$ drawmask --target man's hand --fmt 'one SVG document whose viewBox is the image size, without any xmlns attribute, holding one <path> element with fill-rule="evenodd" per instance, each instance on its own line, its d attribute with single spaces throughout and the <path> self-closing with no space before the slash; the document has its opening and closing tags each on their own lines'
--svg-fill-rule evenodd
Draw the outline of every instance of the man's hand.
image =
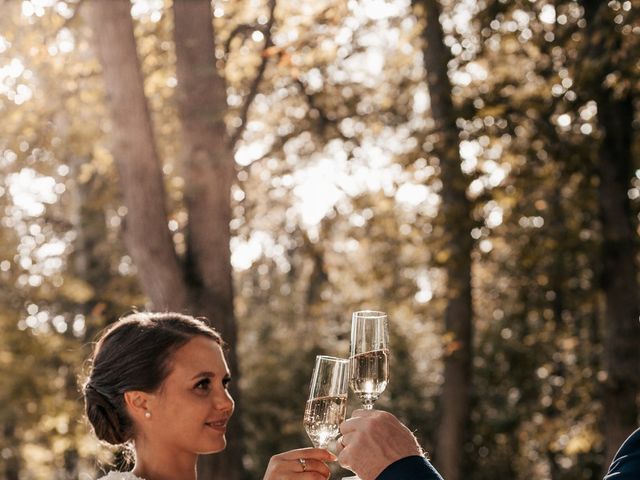
<svg viewBox="0 0 640 480">
<path fill-rule="evenodd" d="M 422 455 L 422 451 L 411 431 L 406 427 L 393 415 L 387 412 L 378 410 L 356 410 L 351 418 L 341 424 L 340 429 L 342 436 L 338 442 L 338 461 L 343 467 L 353 471 L 363 480 L 375 480 L 380 473 L 388 466 L 399 459 L 415 455 Z"/>
</svg>

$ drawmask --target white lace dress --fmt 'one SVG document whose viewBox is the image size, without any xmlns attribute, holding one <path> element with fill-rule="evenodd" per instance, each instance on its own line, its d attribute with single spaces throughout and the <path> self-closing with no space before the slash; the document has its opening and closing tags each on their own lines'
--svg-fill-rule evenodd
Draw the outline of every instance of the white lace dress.
<svg viewBox="0 0 640 480">
<path fill-rule="evenodd" d="M 106 475 L 97 480 L 145 480 L 129 472 L 123 472 L 112 471 Z"/>
</svg>

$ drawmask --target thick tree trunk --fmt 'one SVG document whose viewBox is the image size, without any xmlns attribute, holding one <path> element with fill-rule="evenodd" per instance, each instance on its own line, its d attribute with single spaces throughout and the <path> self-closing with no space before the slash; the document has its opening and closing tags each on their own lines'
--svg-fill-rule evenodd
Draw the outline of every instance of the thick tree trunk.
<svg viewBox="0 0 640 480">
<path fill-rule="evenodd" d="M 604 358 L 607 377 L 604 387 L 604 409 L 606 418 L 604 429 L 608 464 L 624 440 L 635 428 L 638 412 L 636 400 L 640 384 L 640 348 L 639 301 L 636 260 L 636 233 L 631 221 L 632 215 L 627 193 L 633 167 L 631 148 L 631 137 L 633 114 L 633 104 L 630 95 L 621 99 L 607 97 L 598 101 L 598 117 L 604 136 L 599 155 L 600 165 L 600 201 L 603 235 L 603 287 L 606 301 L 604 339 Z"/>
<path fill-rule="evenodd" d="M 212 8 L 209 0 L 174 1 L 174 37 L 176 49 L 178 86 L 176 91 L 182 130 L 184 175 L 186 180 L 185 200 L 189 212 L 187 281 L 193 313 L 206 316 L 230 346 L 227 357 L 234 380 L 231 391 L 236 401 L 236 412 L 229 426 L 226 454 L 207 457 L 200 462 L 200 478 L 214 478 L 238 480 L 242 477 L 242 428 L 239 420 L 238 363 L 236 356 L 237 333 L 234 313 L 232 277 L 230 254 L 231 187 L 235 174 L 234 159 L 224 121 L 226 106 L 226 86 L 216 69 Z"/>
<path fill-rule="evenodd" d="M 582 95 L 597 100 L 598 121 L 603 137 L 598 151 L 599 197 L 603 239 L 602 262 L 602 287 L 605 299 L 604 338 L 604 366 L 607 376 L 604 386 L 603 405 L 605 414 L 603 424 L 606 460 L 604 465 L 609 465 L 619 446 L 636 427 L 638 415 L 637 397 L 640 387 L 640 326 L 638 322 L 640 307 L 637 261 L 637 238 L 628 191 L 634 168 L 634 162 L 632 157 L 634 106 L 634 99 L 630 90 L 622 95 L 604 86 L 606 76 L 617 68 L 612 62 L 612 48 L 624 48 L 619 44 L 609 44 L 606 49 L 601 35 L 617 35 L 607 4 L 596 0 L 582 0 L 587 27 L 585 46 L 585 54 L 592 63 L 595 58 L 600 69 L 581 79 L 578 85 L 583 85 Z"/>
<path fill-rule="evenodd" d="M 461 170 L 458 132 L 452 98 L 452 90 L 447 67 L 451 55 L 444 43 L 444 36 L 439 20 L 440 6 L 436 0 L 420 0 L 415 3 L 423 7 L 427 23 L 423 32 L 424 44 L 423 56 L 431 102 L 431 109 L 437 132 L 436 152 L 439 156 L 442 179 L 442 213 L 448 253 L 446 266 L 447 276 L 447 303 L 445 311 L 445 329 L 451 338 L 444 361 L 445 367 L 441 404 L 442 414 L 437 436 L 436 464 L 447 480 L 458 480 L 461 475 L 461 461 L 465 436 L 465 428 L 468 424 L 471 386 L 472 329 L 471 276 L 471 256 L 472 250 L 470 205 L 466 195 L 468 183 Z"/>
<path fill-rule="evenodd" d="M 209 0 L 174 1 L 175 35 L 178 86 L 177 91 L 179 113 L 182 126 L 183 164 L 186 186 L 184 194 L 189 213 L 188 248 L 190 283 L 198 290 L 205 291 L 212 301 L 205 302 L 216 306 L 212 320 L 228 342 L 235 342 L 235 324 L 233 314 L 233 302 L 232 275 L 230 259 L 230 231 L 229 224 L 231 217 L 230 193 L 235 171 L 233 153 L 229 147 L 224 120 L 226 105 L 226 94 L 224 82 L 217 73 L 215 65 L 211 6 Z"/>
<path fill-rule="evenodd" d="M 113 144 L 112 151 L 119 174 L 127 213 L 124 225 L 124 236 L 127 248 L 136 264 L 143 291 L 148 295 L 156 310 L 182 310 L 186 304 L 187 296 L 183 275 L 167 224 L 164 187 L 160 161 L 156 150 L 152 124 L 143 87 L 143 79 L 138 58 L 130 13 L 130 0 L 111 0 L 88 2 L 89 12 L 88 16 L 94 33 L 94 39 L 102 66 L 108 105 L 111 111 Z"/>
</svg>

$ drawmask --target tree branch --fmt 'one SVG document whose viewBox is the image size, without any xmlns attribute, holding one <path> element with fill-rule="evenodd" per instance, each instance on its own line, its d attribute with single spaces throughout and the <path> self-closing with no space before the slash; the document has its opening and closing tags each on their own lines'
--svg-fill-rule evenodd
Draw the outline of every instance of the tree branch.
<svg viewBox="0 0 640 480">
<path fill-rule="evenodd" d="M 243 24 L 239 25 L 231 32 L 224 45 L 224 53 L 226 58 L 229 55 L 231 43 L 236 36 L 241 35 L 246 38 L 247 34 L 251 32 L 258 31 L 262 32 L 266 37 L 267 29 L 267 25 L 259 25 L 255 23 L 249 24 Z"/>
<path fill-rule="evenodd" d="M 348 137 L 342 132 L 338 126 L 342 119 L 338 118 L 331 119 L 321 106 L 319 106 L 315 95 L 307 92 L 305 84 L 298 78 L 294 78 L 295 84 L 300 88 L 301 92 L 305 97 L 310 108 L 318 113 L 320 124 L 320 131 L 324 131 L 328 124 L 335 125 L 335 129 L 339 137 L 346 142 L 354 142 L 359 143 L 355 137 Z"/>
<path fill-rule="evenodd" d="M 230 146 L 233 150 L 241 137 L 246 127 L 249 109 L 258 92 L 260 84 L 264 76 L 267 64 L 270 57 L 269 50 L 273 45 L 272 34 L 272 29 L 274 21 L 274 14 L 276 6 L 276 0 L 269 0 L 269 18 L 264 28 L 264 47 L 262 53 L 262 60 L 244 103 L 240 111 L 240 125 L 230 137 Z M 226 44 L 229 44 L 234 35 L 233 32 Z"/>
</svg>

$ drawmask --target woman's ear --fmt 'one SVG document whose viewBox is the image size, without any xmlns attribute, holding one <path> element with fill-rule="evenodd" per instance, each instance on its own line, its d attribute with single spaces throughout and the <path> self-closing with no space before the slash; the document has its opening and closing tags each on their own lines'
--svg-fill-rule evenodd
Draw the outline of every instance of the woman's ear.
<svg viewBox="0 0 640 480">
<path fill-rule="evenodd" d="M 152 414 L 149 409 L 149 394 L 141 391 L 128 391 L 124 393 L 124 399 L 127 410 L 132 416 L 134 418 L 139 421 L 148 420 Z"/>
</svg>

